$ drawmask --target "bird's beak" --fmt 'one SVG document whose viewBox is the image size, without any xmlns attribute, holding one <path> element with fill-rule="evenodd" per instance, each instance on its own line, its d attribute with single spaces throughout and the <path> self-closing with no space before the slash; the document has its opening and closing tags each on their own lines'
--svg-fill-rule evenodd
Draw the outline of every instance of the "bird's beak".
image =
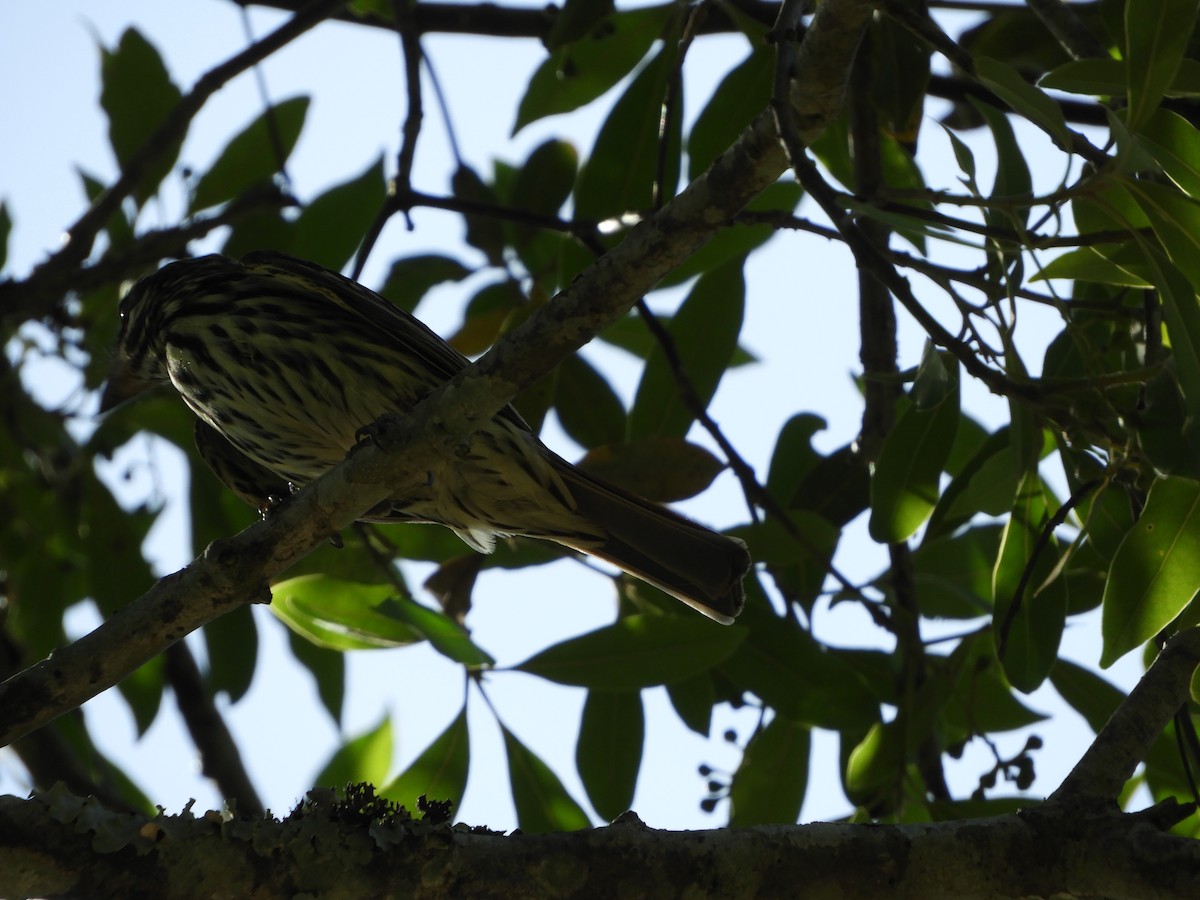
<svg viewBox="0 0 1200 900">
<path fill-rule="evenodd" d="M 104 414 L 155 386 L 153 382 L 139 378 L 121 359 L 114 363 L 101 395 L 99 413 Z"/>
</svg>

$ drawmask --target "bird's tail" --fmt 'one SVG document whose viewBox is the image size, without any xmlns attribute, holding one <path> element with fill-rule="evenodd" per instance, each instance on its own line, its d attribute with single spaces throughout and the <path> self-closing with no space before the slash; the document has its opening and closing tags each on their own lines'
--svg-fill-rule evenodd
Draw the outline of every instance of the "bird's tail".
<svg viewBox="0 0 1200 900">
<path fill-rule="evenodd" d="M 655 586 L 712 619 L 729 625 L 745 605 L 742 579 L 749 569 L 752 561 L 744 541 L 719 534 L 665 508 L 591 476 L 549 453 L 557 473 L 576 502 L 576 514 L 602 530 L 607 537 L 598 542 L 557 538 L 558 542 L 599 558 Z"/>
</svg>

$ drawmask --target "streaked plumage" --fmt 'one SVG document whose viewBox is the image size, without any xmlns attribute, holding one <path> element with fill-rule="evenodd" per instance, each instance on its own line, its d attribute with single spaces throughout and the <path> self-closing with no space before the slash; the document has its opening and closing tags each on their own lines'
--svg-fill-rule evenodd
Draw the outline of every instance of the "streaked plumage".
<svg viewBox="0 0 1200 900">
<path fill-rule="evenodd" d="M 215 255 L 173 263 L 139 282 L 122 301 L 118 356 L 101 404 L 105 409 L 154 384 L 170 381 L 198 417 L 197 446 L 212 468 L 242 498 L 262 507 L 272 493 L 306 484 L 343 459 L 363 429 L 386 412 L 404 412 L 467 365 L 469 361 L 421 323 L 371 291 L 330 270 L 277 253 L 260 251 L 237 261 Z M 508 406 L 463 447 L 392 500 L 389 508 L 372 511 L 370 520 L 433 522 L 448 526 L 477 551 L 491 552 L 496 535 L 521 535 L 554 541 L 606 560 L 659 587 L 713 618 L 728 622 L 744 602 L 741 581 L 751 561 L 744 545 L 587 475 L 548 450 Z"/>
</svg>

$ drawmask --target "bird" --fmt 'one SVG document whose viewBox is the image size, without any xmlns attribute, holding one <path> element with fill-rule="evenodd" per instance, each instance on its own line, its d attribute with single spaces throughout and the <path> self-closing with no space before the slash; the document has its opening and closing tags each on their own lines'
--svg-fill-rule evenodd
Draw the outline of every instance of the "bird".
<svg viewBox="0 0 1200 900">
<path fill-rule="evenodd" d="M 158 385 L 170 383 L 197 418 L 195 434 L 199 454 L 222 482 L 241 498 L 263 510 L 339 463 L 381 416 L 404 413 L 471 363 L 420 321 L 371 290 L 333 270 L 279 252 L 259 250 L 237 260 L 217 254 L 176 260 L 138 281 L 121 300 L 117 347 L 100 401 L 103 413 Z M 457 451 L 438 461 L 424 477 L 364 516 L 362 521 L 435 523 L 451 528 L 473 550 L 489 554 L 499 537 L 522 536 L 551 541 L 602 560 L 658 588 L 714 620 L 729 624 L 744 606 L 743 579 L 752 565 L 745 542 L 719 533 L 578 468 L 547 448 L 510 404 L 481 426 Z"/>
</svg>

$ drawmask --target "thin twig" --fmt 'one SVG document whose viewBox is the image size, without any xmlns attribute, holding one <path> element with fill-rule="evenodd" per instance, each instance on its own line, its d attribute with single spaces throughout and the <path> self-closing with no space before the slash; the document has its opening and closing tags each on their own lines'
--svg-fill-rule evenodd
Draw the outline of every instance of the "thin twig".
<svg viewBox="0 0 1200 900">
<path fill-rule="evenodd" d="M 212 95 L 235 77 L 255 65 L 318 24 L 343 5 L 347 0 L 312 0 L 289 20 L 273 32 L 200 77 L 190 92 L 184 95 L 142 147 L 127 160 L 115 182 L 103 192 L 67 231 L 67 239 L 63 247 L 35 269 L 20 285 L 24 289 L 18 292 L 16 282 L 0 286 L 0 307 L 7 322 L 22 321 L 47 315 L 51 306 L 33 307 L 19 301 L 24 297 L 51 298 L 56 302 L 75 286 L 75 275 L 90 252 L 99 233 L 156 162 L 185 135 L 192 120 Z"/>
</svg>

